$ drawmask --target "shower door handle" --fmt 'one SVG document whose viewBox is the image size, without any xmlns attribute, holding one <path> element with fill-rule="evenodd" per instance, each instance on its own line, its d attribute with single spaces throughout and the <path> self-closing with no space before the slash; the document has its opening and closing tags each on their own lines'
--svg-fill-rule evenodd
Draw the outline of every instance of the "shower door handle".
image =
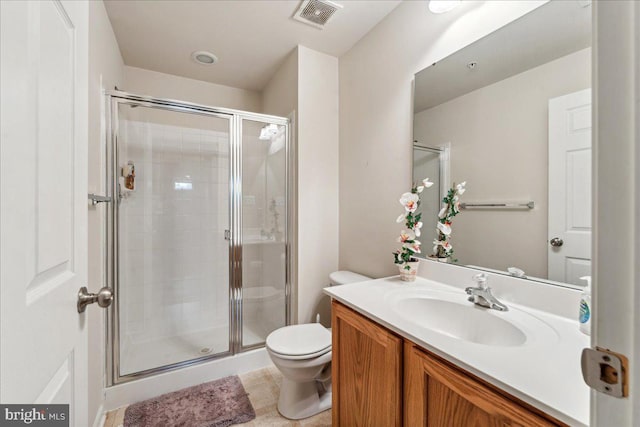
<svg viewBox="0 0 640 427">
<path fill-rule="evenodd" d="M 113 290 L 108 287 L 104 287 L 99 290 L 98 293 L 89 293 L 86 287 L 81 287 L 78 293 L 77 307 L 78 313 L 83 313 L 85 310 L 87 305 L 97 302 L 100 307 L 105 308 L 110 306 L 113 300 Z"/>
</svg>

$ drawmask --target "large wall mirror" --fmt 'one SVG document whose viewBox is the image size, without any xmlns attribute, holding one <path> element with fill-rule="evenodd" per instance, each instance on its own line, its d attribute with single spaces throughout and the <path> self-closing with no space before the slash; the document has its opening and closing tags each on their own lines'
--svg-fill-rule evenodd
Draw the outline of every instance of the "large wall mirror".
<svg viewBox="0 0 640 427">
<path fill-rule="evenodd" d="M 413 165 L 414 183 L 427 176 L 438 184 L 425 191 L 422 198 L 423 248 L 431 248 L 431 240 L 438 238 L 435 227 L 443 196 L 452 184 L 466 181 L 466 191 L 460 198 L 460 214 L 453 219 L 450 241 L 455 252 L 446 262 L 575 287 L 586 285 L 581 278 L 591 274 L 591 75 L 592 9 L 588 1 L 571 0 L 549 2 L 415 75 Z M 429 249 L 421 255 L 429 258 Z"/>
</svg>

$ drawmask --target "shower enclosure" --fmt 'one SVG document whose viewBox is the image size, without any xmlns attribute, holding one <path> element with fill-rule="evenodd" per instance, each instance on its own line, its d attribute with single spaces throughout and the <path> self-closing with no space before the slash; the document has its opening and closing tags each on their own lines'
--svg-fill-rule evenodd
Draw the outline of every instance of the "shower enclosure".
<svg viewBox="0 0 640 427">
<path fill-rule="evenodd" d="M 422 192 L 421 197 L 422 201 L 417 212 L 422 214 L 422 222 L 426 224 L 432 221 L 434 225 L 441 206 L 442 199 L 446 194 L 449 184 L 449 167 L 450 143 L 439 147 L 430 147 L 418 144 L 418 141 L 414 141 L 413 148 L 413 183 L 419 183 L 425 178 L 429 178 L 435 185 L 428 191 Z M 438 237 L 436 227 L 428 227 L 423 228 L 423 241 L 430 242 Z M 427 256 L 422 254 L 421 257 Z"/>
<path fill-rule="evenodd" d="M 107 224 L 107 280 L 114 288 L 115 302 L 108 313 L 108 377 L 111 385 L 263 346 L 268 333 L 290 322 L 289 242 L 291 217 L 289 191 L 290 157 L 288 120 L 284 118 L 139 96 L 117 91 L 107 93 L 108 116 L 107 179 L 111 201 Z"/>
</svg>

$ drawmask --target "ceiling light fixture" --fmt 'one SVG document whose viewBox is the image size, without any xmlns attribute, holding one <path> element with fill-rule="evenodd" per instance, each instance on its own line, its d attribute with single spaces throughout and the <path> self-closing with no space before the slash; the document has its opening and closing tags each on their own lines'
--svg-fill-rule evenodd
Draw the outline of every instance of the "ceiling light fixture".
<svg viewBox="0 0 640 427">
<path fill-rule="evenodd" d="M 204 51 L 194 51 L 191 56 L 194 61 L 202 65 L 212 65 L 218 61 L 218 59 L 215 55 L 210 52 Z"/>
<path fill-rule="evenodd" d="M 461 0 L 430 0 L 428 6 L 430 11 L 435 14 L 439 14 L 448 12 L 456 8 L 461 2 Z"/>
</svg>

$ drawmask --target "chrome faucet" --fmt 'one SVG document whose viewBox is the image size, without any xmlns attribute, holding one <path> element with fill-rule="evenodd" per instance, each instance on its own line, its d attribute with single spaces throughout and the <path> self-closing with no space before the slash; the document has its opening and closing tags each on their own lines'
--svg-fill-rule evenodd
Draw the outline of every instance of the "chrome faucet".
<svg viewBox="0 0 640 427">
<path fill-rule="evenodd" d="M 484 273 L 479 273 L 471 278 L 477 283 L 477 287 L 468 287 L 464 290 L 469 296 L 468 300 L 473 303 L 480 306 L 501 311 L 508 311 L 508 307 L 493 296 L 490 289 L 487 285 L 487 275 Z"/>
</svg>

